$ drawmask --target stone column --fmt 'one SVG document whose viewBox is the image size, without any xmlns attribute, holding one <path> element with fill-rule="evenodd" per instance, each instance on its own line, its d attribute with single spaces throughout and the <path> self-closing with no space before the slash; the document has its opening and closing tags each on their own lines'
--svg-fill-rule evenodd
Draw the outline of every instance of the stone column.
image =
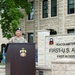
<svg viewBox="0 0 75 75">
<path fill-rule="evenodd" d="M 23 33 L 25 33 L 25 18 L 26 16 L 22 19 L 20 19 L 20 25 L 19 25 L 22 30 Z M 25 10 L 23 9 L 19 10 L 25 15 L 27 14 L 25 14 Z"/>
<path fill-rule="evenodd" d="M 47 31 L 39 31 L 38 34 L 38 65 L 46 65 L 46 51 L 45 47 L 46 43 L 45 44 L 46 41 L 45 36 L 49 36 L 49 32 Z"/>
<path fill-rule="evenodd" d="M 35 0 L 34 8 L 35 10 L 34 9 L 35 13 L 34 18 L 35 22 L 33 30 L 35 31 L 33 31 L 34 33 L 34 42 L 37 42 L 37 37 L 38 39 L 37 35 L 37 31 L 38 31 L 40 27 L 38 26 L 40 26 L 39 19 L 39 7 L 40 3 L 39 5 L 40 0 Z"/>
<path fill-rule="evenodd" d="M 64 4 L 65 6 L 64 0 L 58 0 L 58 14 L 59 24 L 58 22 L 59 26 L 58 29 L 59 27 L 59 33 L 57 34 L 64 34 L 65 32 L 64 26 L 65 22 L 64 24 L 65 20 L 64 13 Z"/>
</svg>

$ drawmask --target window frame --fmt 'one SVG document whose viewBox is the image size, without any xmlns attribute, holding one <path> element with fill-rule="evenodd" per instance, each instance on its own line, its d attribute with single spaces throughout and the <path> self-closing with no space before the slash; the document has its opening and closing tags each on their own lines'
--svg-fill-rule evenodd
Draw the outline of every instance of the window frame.
<svg viewBox="0 0 75 75">
<path fill-rule="evenodd" d="M 67 11 L 68 9 L 67 13 L 70 14 L 74 14 L 75 12 L 75 0 L 74 3 L 68 3 L 71 1 L 67 0 L 67 4 L 68 8 Z M 73 12 L 70 12 L 70 8 L 71 10 L 70 6 L 73 5 L 74 9 L 73 7 Z"/>
<path fill-rule="evenodd" d="M 31 43 L 33 43 L 33 39 L 32 37 L 32 42 L 29 40 L 30 37 L 29 36 L 30 35 L 34 33 L 28 33 L 28 38 L 28 42 Z"/>
<path fill-rule="evenodd" d="M 35 9 L 34 8 L 34 2 L 30 2 L 32 6 L 31 7 L 30 6 L 30 10 Z M 33 18 L 31 19 L 30 18 L 31 10 L 30 12 L 28 16 L 28 20 L 35 20 L 34 19 L 34 15 L 33 13 Z M 34 12 L 34 11 L 33 10 L 33 12 Z M 32 9 L 31 8 L 32 7 Z"/>
<path fill-rule="evenodd" d="M 53 0 L 51 0 L 51 17 L 53 17 L 57 16 L 57 0 L 54 2 L 56 2 L 53 6 L 52 1 L 54 4 Z M 53 14 L 53 8 L 55 12 L 54 13 L 56 14 Z"/>
<path fill-rule="evenodd" d="M 75 33 L 75 29 L 73 28 L 72 29 L 67 29 L 67 34 L 72 34 Z M 72 31 L 71 30 L 72 30 Z M 71 31 L 71 32 L 70 32 Z"/>
<path fill-rule="evenodd" d="M 42 18 L 48 18 L 48 0 L 43 0 L 42 3 Z M 46 8 L 47 11 L 45 16 L 45 12 L 44 3 L 47 2 L 47 10 Z"/>
</svg>

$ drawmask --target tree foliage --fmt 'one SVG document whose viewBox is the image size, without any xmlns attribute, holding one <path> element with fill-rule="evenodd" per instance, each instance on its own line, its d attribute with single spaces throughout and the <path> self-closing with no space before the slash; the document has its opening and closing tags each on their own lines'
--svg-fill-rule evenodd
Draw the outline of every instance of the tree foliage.
<svg viewBox="0 0 75 75">
<path fill-rule="evenodd" d="M 8 38 L 8 39 L 12 37 L 14 35 L 16 27 L 17 28 L 19 24 L 19 19 L 24 17 L 24 14 L 19 10 L 21 9 L 25 9 L 26 14 L 29 14 L 30 10 L 30 2 L 29 4 L 28 0 L 0 0 L 0 14 L 1 18 L 0 22 L 2 30 L 3 36 L 4 37 Z"/>
</svg>

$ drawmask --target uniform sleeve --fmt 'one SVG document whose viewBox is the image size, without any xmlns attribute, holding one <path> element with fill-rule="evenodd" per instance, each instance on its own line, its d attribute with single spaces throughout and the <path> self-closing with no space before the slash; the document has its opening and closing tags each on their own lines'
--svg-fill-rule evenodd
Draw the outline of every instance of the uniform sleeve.
<svg viewBox="0 0 75 75">
<path fill-rule="evenodd" d="M 28 43 L 26 39 L 24 39 L 25 43 Z"/>
<path fill-rule="evenodd" d="M 13 38 L 11 38 L 8 43 L 13 43 Z"/>
</svg>

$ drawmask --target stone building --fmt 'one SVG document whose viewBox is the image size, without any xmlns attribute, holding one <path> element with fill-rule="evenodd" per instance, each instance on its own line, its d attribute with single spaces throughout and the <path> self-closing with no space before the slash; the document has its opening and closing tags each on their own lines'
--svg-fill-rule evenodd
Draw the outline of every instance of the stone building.
<svg viewBox="0 0 75 75">
<path fill-rule="evenodd" d="M 27 16 L 28 15 L 24 16 L 27 17 L 22 20 L 21 21 L 21 27 L 23 31 L 26 35 L 27 40 L 30 42 L 37 42 L 37 36 L 38 30 L 50 30 L 50 33 L 51 35 L 56 34 L 63 34 L 74 33 L 75 31 L 75 0 L 29 0 L 30 3 L 31 1 L 31 11 L 29 15 Z"/>
<path fill-rule="evenodd" d="M 22 32 L 26 34 L 26 38 L 28 41 L 29 42 L 33 42 L 38 43 L 38 31 L 42 31 L 44 32 L 45 30 L 50 31 L 50 35 L 54 35 L 65 34 L 75 33 L 75 0 L 29 0 L 30 3 L 31 1 L 31 11 L 29 15 L 25 15 L 25 18 L 20 20 L 21 22 L 20 27 L 22 28 Z M 55 60 L 50 63 L 52 63 L 51 67 L 48 65 L 43 65 L 42 63 L 44 62 L 42 61 L 44 57 L 42 58 L 43 53 L 42 52 L 44 51 L 39 51 L 39 59 L 42 59 L 40 60 L 39 60 L 41 64 L 41 66 L 40 65 L 36 66 L 36 75 L 75 75 L 75 59 L 61 59 Z M 41 41 L 43 36 L 44 38 L 44 33 L 42 37 L 41 36 Z M 22 12 L 24 13 L 23 9 Z M 44 50 L 44 48 L 41 49 Z M 41 45 L 41 42 L 40 43 Z M 49 58 L 48 59 L 49 61 Z"/>
<path fill-rule="evenodd" d="M 26 38 L 28 41 L 29 42 L 34 42 L 38 44 L 38 31 L 40 31 L 44 32 L 45 30 L 50 31 L 50 35 L 55 35 L 66 34 L 75 33 L 75 0 L 29 0 L 30 3 L 31 1 L 31 12 L 28 16 L 27 14 L 23 20 L 21 20 L 21 25 L 22 31 L 26 34 Z M 51 67 L 49 65 L 45 65 L 41 63 L 46 63 L 42 61 L 46 61 L 47 63 L 47 61 L 43 59 L 46 57 L 42 56 L 43 54 L 42 52 L 44 51 L 38 50 L 38 66 L 36 68 L 36 75 L 73 75 L 75 74 L 75 70 L 73 66 L 75 65 L 75 61 L 73 59 L 69 60 L 71 59 L 64 59 L 56 60 L 52 62 Z M 39 47 L 43 49 L 42 50 L 46 50 L 40 46 L 42 46 L 41 43 L 41 41 Z M 42 32 L 43 36 L 41 34 L 41 40 L 43 41 L 42 37 L 44 37 L 44 35 Z M 41 66 L 39 64 L 40 62 Z M 37 45 L 36 47 L 38 48 Z M 49 61 L 49 58 L 48 59 Z"/>
</svg>

